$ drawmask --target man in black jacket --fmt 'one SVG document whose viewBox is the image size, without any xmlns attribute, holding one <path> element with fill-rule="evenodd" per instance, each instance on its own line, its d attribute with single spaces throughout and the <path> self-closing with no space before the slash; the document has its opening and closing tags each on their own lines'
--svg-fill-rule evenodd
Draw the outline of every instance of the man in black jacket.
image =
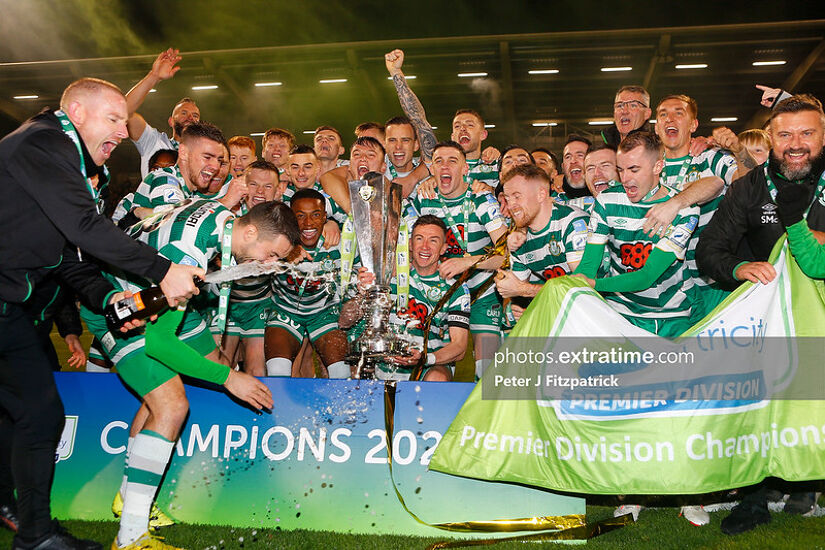
<svg viewBox="0 0 825 550">
<path fill-rule="evenodd" d="M 599 133 L 604 143 L 616 148 L 624 137 L 633 132 L 646 129 L 647 123 L 651 116 L 650 95 L 643 86 L 628 85 L 620 88 L 616 93 L 613 106 L 614 118 L 614 123 Z"/>
<path fill-rule="evenodd" d="M 154 250 L 129 238 L 97 211 L 94 180 L 108 177 L 103 164 L 126 134 L 126 102 L 118 87 L 102 80 L 85 78 L 72 83 L 63 93 L 59 111 L 43 111 L 0 141 L 0 210 L 0 270 L 0 404 L 13 420 L 12 470 L 18 498 L 19 531 L 15 537 L 14 548 L 100 548 L 95 542 L 77 540 L 51 521 L 49 501 L 55 449 L 63 427 L 64 413 L 49 363 L 41 347 L 32 322 L 22 305 L 38 291 L 37 285 L 49 272 L 101 309 L 117 295 L 92 264 L 81 261 L 78 251 L 159 283 L 172 305 L 198 292 L 192 278 L 203 275 L 202 269 L 172 264 Z"/>
<path fill-rule="evenodd" d="M 770 129 L 772 145 L 770 158 L 766 164 L 753 170 L 733 183 L 699 240 L 696 257 L 701 272 L 732 288 L 746 281 L 767 284 L 777 276 L 774 266 L 767 261 L 775 244 L 788 227 L 805 218 L 810 229 L 816 234 L 825 230 L 825 126 L 825 115 L 820 102 L 812 96 L 798 94 L 778 103 L 771 116 Z M 771 492 L 763 482 L 746 494 L 739 505 L 722 521 L 721 530 L 732 535 L 747 531 L 770 520 L 767 504 Z M 795 484 L 783 511 L 798 514 L 809 514 L 815 505 L 815 493 L 805 490 L 811 488 Z"/>
</svg>

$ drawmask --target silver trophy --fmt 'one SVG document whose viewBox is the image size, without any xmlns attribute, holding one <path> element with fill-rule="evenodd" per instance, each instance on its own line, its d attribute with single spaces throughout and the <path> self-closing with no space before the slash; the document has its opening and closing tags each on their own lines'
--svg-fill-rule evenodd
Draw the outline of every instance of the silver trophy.
<svg viewBox="0 0 825 550">
<path fill-rule="evenodd" d="M 376 361 L 387 356 L 409 354 L 409 342 L 400 337 L 388 320 L 394 303 L 390 295 L 390 283 L 396 264 L 395 256 L 401 217 L 401 185 L 392 182 L 379 173 L 369 171 L 363 179 L 349 182 L 353 222 L 361 264 L 375 275 L 375 285 L 368 289 L 361 301 L 361 308 L 366 327 L 360 338 L 354 342 L 348 360 L 358 364 L 357 377 L 371 379 Z"/>
</svg>

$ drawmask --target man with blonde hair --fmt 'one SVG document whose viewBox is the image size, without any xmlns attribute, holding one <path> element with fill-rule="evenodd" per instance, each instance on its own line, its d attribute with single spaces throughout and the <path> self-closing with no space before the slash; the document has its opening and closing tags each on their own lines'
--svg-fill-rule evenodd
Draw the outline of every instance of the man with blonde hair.
<svg viewBox="0 0 825 550">
<path fill-rule="evenodd" d="M 32 322 L 23 309 L 25 303 L 41 292 L 40 283 L 49 274 L 56 274 L 98 311 L 119 297 L 93 264 L 82 262 L 77 250 L 160 284 L 172 306 L 198 292 L 192 276 L 203 277 L 203 269 L 173 264 L 146 245 L 134 241 L 99 213 L 98 188 L 109 178 L 104 164 L 118 144 L 127 137 L 127 110 L 125 98 L 117 86 L 99 79 L 83 78 L 69 85 L 62 95 L 59 111 L 42 111 L 0 142 L 0 186 L 6 198 L 0 205 L 0 228 L 7 237 L 0 242 L 0 363 L 0 407 L 7 412 L 14 426 L 13 442 L 0 442 L 3 447 L 11 446 L 12 469 L 19 506 L 19 528 L 13 544 L 14 548 L 100 549 L 99 544 L 74 538 L 51 519 L 50 497 L 55 451 L 65 421 L 64 411 L 48 361 L 38 339 Z"/>
</svg>

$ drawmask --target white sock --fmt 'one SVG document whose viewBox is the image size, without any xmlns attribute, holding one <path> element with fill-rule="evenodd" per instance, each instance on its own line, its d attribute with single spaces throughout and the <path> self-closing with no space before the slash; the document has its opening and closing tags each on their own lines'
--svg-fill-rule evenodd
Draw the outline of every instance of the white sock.
<svg viewBox="0 0 825 550">
<path fill-rule="evenodd" d="M 479 359 L 475 361 L 475 375 L 477 380 L 482 378 L 484 372 L 487 368 L 493 361 L 489 359 Z"/>
<path fill-rule="evenodd" d="M 151 506 L 174 447 L 174 443 L 155 432 L 144 430 L 137 435 L 131 449 L 127 471 L 127 481 L 124 498 L 124 503 L 117 540 L 120 547 L 134 542 L 148 531 L 148 525 Z"/>
<path fill-rule="evenodd" d="M 119 491 L 122 498 L 125 494 L 126 490 L 127 479 L 126 469 L 129 463 L 129 459 L 134 442 L 135 438 L 131 436 L 128 439 L 127 444 L 125 462 L 124 473 L 122 483 Z"/>
<path fill-rule="evenodd" d="M 292 372 L 292 362 L 288 359 L 280 357 L 272 358 L 266 361 L 266 368 L 267 376 L 280 377 L 290 377 Z"/>
<path fill-rule="evenodd" d="M 330 379 L 347 379 L 350 377 L 351 373 L 349 365 L 345 361 L 340 361 L 327 366 L 328 374 Z"/>
<path fill-rule="evenodd" d="M 92 362 L 87 360 L 85 371 L 88 372 L 103 373 L 107 373 L 112 372 L 110 368 L 103 367 Z"/>
</svg>

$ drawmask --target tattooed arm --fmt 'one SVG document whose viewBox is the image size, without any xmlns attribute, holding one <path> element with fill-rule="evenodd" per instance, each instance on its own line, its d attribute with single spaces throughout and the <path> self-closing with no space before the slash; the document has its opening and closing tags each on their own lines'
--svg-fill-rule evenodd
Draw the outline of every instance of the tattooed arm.
<svg viewBox="0 0 825 550">
<path fill-rule="evenodd" d="M 417 97 L 411 90 L 401 69 L 404 58 L 403 50 L 397 49 L 385 54 L 385 65 L 394 82 L 402 109 L 407 116 L 412 122 L 417 131 L 422 158 L 426 162 L 430 162 L 433 149 L 437 141 L 431 126 L 427 120 L 425 110 Z"/>
</svg>

